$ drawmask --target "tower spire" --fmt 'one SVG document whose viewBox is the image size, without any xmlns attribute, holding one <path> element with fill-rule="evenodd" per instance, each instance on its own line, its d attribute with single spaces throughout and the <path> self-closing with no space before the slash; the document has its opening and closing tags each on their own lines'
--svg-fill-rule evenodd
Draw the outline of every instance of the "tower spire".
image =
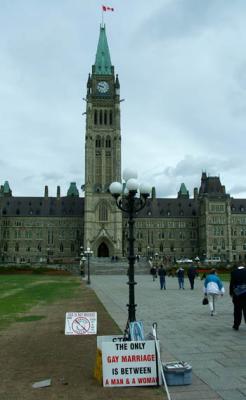
<svg viewBox="0 0 246 400">
<path fill-rule="evenodd" d="M 100 75 L 112 75 L 113 73 L 109 49 L 107 40 L 105 24 L 101 24 L 100 27 L 100 32 L 96 55 L 95 64 L 93 70 L 94 73 Z"/>
</svg>

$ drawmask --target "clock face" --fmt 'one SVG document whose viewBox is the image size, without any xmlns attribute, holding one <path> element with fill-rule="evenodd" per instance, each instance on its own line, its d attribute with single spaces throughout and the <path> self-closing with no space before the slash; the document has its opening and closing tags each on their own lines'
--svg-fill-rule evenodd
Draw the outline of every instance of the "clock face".
<svg viewBox="0 0 246 400">
<path fill-rule="evenodd" d="M 105 81 L 101 81 L 99 82 L 98 82 L 97 86 L 97 90 L 101 93 L 107 93 L 109 89 L 109 84 Z"/>
</svg>

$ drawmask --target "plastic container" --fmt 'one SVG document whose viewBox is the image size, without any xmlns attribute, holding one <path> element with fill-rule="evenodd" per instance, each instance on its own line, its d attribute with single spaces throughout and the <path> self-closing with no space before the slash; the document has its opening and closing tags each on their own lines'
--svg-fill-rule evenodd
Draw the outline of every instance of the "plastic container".
<svg viewBox="0 0 246 400">
<path fill-rule="evenodd" d="M 188 363 L 181 361 L 176 361 L 172 362 L 164 363 L 162 365 L 165 376 L 166 382 L 168 386 L 183 385 L 188 385 L 192 383 L 192 368 Z"/>
</svg>

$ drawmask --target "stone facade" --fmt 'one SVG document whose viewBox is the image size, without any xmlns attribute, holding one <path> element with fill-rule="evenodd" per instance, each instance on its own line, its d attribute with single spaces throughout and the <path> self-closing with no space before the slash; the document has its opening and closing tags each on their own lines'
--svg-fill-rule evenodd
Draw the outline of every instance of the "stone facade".
<svg viewBox="0 0 246 400">
<path fill-rule="evenodd" d="M 50 197 L 46 186 L 43 197 L 15 197 L 7 181 L 0 187 L 0 260 L 5 263 L 38 262 L 69 262 L 79 260 L 82 246 L 85 248 L 90 247 L 94 255 L 100 257 L 127 256 L 128 248 L 128 228 L 127 217 L 119 211 L 108 189 L 111 182 L 121 180 L 120 84 L 111 62 L 106 36 L 105 27 L 101 26 L 95 63 L 87 82 L 85 143 L 85 175 L 84 196 L 80 197 L 75 183 L 71 183 L 66 196 L 62 197 L 58 186 L 56 197 Z M 234 199 L 227 194 L 225 188 L 221 183 L 219 177 L 211 177 L 203 172 L 199 190 L 195 188 L 192 199 L 183 182 L 176 198 L 156 198 L 154 187 L 145 208 L 135 216 L 135 253 L 142 256 L 163 258 L 172 261 L 185 257 L 194 259 L 198 255 L 200 259 L 216 256 L 227 262 L 246 260 L 246 199 Z"/>
</svg>

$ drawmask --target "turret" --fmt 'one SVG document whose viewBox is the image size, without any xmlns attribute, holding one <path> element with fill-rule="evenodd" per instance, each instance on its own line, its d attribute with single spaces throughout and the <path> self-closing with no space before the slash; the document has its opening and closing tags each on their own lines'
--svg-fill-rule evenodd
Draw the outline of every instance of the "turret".
<svg viewBox="0 0 246 400">
<path fill-rule="evenodd" d="M 49 186 L 45 185 L 45 189 L 44 196 L 46 198 L 48 198 L 48 187 Z"/>
</svg>

